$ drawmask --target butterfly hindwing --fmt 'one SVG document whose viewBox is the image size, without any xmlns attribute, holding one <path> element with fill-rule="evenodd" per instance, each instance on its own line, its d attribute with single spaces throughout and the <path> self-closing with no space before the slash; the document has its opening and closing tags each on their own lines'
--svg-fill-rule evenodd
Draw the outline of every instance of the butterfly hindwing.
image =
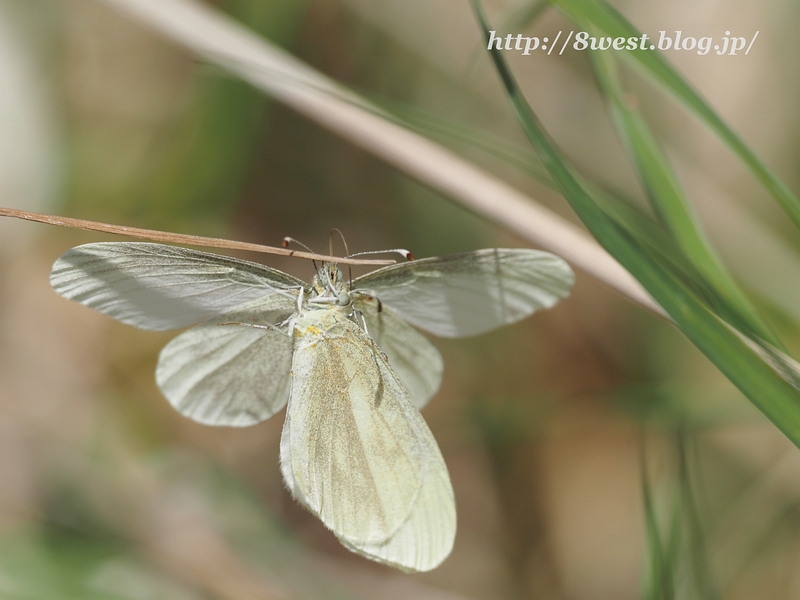
<svg viewBox="0 0 800 600">
<path fill-rule="evenodd" d="M 156 380 L 164 395 L 179 412 L 196 421 L 209 425 L 248 426 L 264 421 L 281 409 L 288 400 L 292 351 L 291 340 L 283 330 L 251 327 L 247 325 L 273 326 L 289 316 L 281 302 L 282 298 L 272 295 L 251 303 L 213 321 L 192 328 L 175 338 L 161 351 L 156 372 Z M 223 324 L 232 321 L 243 324 Z"/>
<path fill-rule="evenodd" d="M 368 334 L 387 357 L 391 368 L 405 387 L 417 409 L 422 409 L 438 390 L 441 384 L 444 364 L 441 355 L 435 346 L 428 339 L 395 315 L 390 308 L 383 306 L 374 298 L 370 299 L 362 295 L 354 295 L 354 308 L 363 315 Z"/>
</svg>

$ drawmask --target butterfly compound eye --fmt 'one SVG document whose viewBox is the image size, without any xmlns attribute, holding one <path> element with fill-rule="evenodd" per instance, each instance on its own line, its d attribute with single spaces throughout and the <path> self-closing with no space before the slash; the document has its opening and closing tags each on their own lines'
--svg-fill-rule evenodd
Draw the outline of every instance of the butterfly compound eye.
<svg viewBox="0 0 800 600">
<path fill-rule="evenodd" d="M 350 302 L 350 296 L 347 292 L 343 292 L 338 295 L 337 301 L 337 305 L 340 306 L 347 306 Z"/>
</svg>

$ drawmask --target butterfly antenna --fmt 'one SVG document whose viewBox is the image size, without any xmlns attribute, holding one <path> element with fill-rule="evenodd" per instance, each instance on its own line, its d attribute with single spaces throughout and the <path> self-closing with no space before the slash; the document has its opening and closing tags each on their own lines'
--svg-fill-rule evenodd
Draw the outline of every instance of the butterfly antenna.
<svg viewBox="0 0 800 600">
<path fill-rule="evenodd" d="M 287 249 L 290 244 L 295 244 L 300 246 L 310 252 L 313 252 L 309 247 L 296 239 L 289 236 L 285 236 L 282 241 L 282 247 Z M 312 259 L 312 264 L 316 274 L 318 269 L 316 264 L 316 260 Z"/>
<path fill-rule="evenodd" d="M 338 234 L 344 246 L 345 250 L 345 256 L 349 256 L 349 249 L 347 245 L 346 240 L 342 232 L 337 228 L 332 228 L 329 235 L 330 255 L 333 255 L 332 241 L 332 237 L 334 232 Z M 348 275 L 349 279 L 348 284 L 348 290 L 352 289 L 352 269 L 351 265 L 348 265 Z"/>
<path fill-rule="evenodd" d="M 347 255 L 348 258 L 359 256 L 368 255 L 391 253 L 399 254 L 405 258 L 410 261 L 414 261 L 414 256 L 409 250 L 401 249 L 388 249 L 390 250 L 370 251 L 360 252 L 352 254 Z"/>
</svg>

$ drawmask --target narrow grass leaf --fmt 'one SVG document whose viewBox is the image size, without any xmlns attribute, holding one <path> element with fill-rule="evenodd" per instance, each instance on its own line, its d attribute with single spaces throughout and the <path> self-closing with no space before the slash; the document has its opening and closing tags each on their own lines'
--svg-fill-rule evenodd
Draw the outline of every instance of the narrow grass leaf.
<svg viewBox="0 0 800 600">
<path fill-rule="evenodd" d="M 590 51 L 591 63 L 598 82 L 609 101 L 617 129 L 636 167 L 638 174 L 653 207 L 683 253 L 694 265 L 710 288 L 714 308 L 727 320 L 733 322 L 774 345 L 782 346 L 774 333 L 762 320 L 751 303 L 726 270 L 705 234 L 674 171 L 647 124 L 626 95 L 618 76 L 616 60 L 610 52 Z M 716 295 L 722 300 L 714 302 Z"/>
<path fill-rule="evenodd" d="M 635 64 L 710 128 L 723 142 L 747 167 L 781 206 L 799 228 L 800 226 L 800 200 L 707 103 L 700 95 L 669 63 L 659 51 L 638 49 L 630 51 L 622 50 L 621 55 Z M 617 11 L 603 0 L 548 0 L 581 28 L 598 30 L 603 36 L 617 37 L 640 37 L 641 33 Z"/>
<path fill-rule="evenodd" d="M 520 31 L 525 29 L 538 19 L 551 4 L 547 0 L 535 0 L 527 2 L 523 2 L 509 10 L 507 16 L 504 18 L 500 28 L 501 31 Z"/>
<path fill-rule="evenodd" d="M 705 600 L 718 600 L 721 596 L 713 576 L 709 562 L 704 521 L 697 502 L 689 463 L 688 450 L 689 439 L 685 430 L 676 431 L 678 451 L 678 476 L 681 494 L 681 503 L 683 512 L 686 516 L 686 523 L 688 527 L 689 559 L 689 565 L 692 575 L 692 579 L 699 597 Z"/>
<path fill-rule="evenodd" d="M 645 521 L 645 532 L 648 550 L 649 568 L 644 586 L 644 599 L 649 600 L 673 600 L 675 596 L 673 566 L 670 562 L 669 550 L 664 542 L 661 532 L 652 491 L 647 471 L 644 444 L 644 439 L 641 443 L 641 469 L 640 474 Z"/>
<path fill-rule="evenodd" d="M 632 237 L 611 220 L 592 198 L 581 179 L 563 157 L 540 123 L 522 94 L 500 51 L 492 51 L 491 55 L 521 127 L 570 204 L 598 241 L 624 266 L 633 274 L 653 297 L 667 312 L 690 340 L 796 445 L 800 446 L 800 391 L 791 380 L 767 363 L 721 319 L 709 309 L 697 295 Z M 479 0 L 472 0 L 487 43 L 489 38 L 489 26 Z"/>
<path fill-rule="evenodd" d="M 405 128 L 437 141 L 451 148 L 463 151 L 465 147 L 471 150 L 475 150 L 503 165 L 507 165 L 549 187 L 556 189 L 555 184 L 540 161 L 538 155 L 528 146 L 508 141 L 498 136 L 480 130 L 465 123 L 455 121 L 385 97 L 365 96 L 374 104 L 384 110 L 384 117 Z"/>
</svg>

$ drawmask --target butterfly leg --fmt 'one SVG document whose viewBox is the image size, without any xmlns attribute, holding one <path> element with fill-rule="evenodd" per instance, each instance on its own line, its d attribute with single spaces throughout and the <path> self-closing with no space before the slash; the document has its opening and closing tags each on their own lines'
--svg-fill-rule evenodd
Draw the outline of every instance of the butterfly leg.
<svg viewBox="0 0 800 600">
<path fill-rule="evenodd" d="M 261 329 L 265 330 L 274 331 L 284 335 L 289 335 L 288 333 L 278 328 L 286 322 L 285 321 L 277 326 L 256 324 L 249 323 L 236 321 L 231 321 L 216 324 L 219 326 L 224 326 L 235 325 L 249 327 L 257 329 Z"/>
<path fill-rule="evenodd" d="M 355 309 L 353 309 L 352 315 L 354 320 L 363 330 L 369 336 L 369 332 L 368 327 L 364 316 L 362 311 Z"/>
</svg>

